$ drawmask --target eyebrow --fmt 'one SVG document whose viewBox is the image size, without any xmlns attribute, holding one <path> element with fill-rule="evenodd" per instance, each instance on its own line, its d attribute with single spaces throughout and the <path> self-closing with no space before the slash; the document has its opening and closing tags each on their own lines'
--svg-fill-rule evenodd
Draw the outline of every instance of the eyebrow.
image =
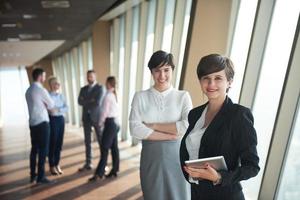
<svg viewBox="0 0 300 200">
<path fill-rule="evenodd" d="M 201 78 L 206 78 L 210 76 L 210 74 L 206 75 Z M 215 75 L 215 77 L 225 77 L 222 75 Z"/>
</svg>

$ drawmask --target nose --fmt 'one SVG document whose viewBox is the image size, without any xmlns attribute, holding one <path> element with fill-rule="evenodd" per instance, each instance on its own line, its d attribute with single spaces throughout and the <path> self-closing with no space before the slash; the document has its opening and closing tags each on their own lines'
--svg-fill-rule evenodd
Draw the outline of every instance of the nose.
<svg viewBox="0 0 300 200">
<path fill-rule="evenodd" d="M 165 76 L 165 72 L 162 70 L 161 72 L 160 70 L 159 77 L 162 78 Z"/>
<path fill-rule="evenodd" d="M 213 79 L 209 79 L 208 81 L 208 85 L 214 85 L 214 83 L 215 83 Z"/>
</svg>

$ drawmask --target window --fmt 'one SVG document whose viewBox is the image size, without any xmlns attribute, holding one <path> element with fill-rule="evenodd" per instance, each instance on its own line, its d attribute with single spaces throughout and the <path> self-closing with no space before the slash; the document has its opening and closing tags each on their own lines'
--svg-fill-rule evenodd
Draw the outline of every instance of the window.
<svg viewBox="0 0 300 200">
<path fill-rule="evenodd" d="M 298 99 L 298 108 L 296 113 L 292 135 L 290 144 L 287 156 L 282 178 L 279 189 L 279 193 L 277 199 L 284 200 L 296 200 L 300 199 L 300 190 L 299 192 L 300 184 L 300 161 L 299 157 L 300 151 L 300 108 L 299 110 L 300 105 L 300 101 Z"/>
<path fill-rule="evenodd" d="M 260 159 L 261 172 L 256 177 L 247 181 L 243 184 L 245 193 L 247 199 L 257 199 L 257 197 L 261 182 L 269 147 L 274 124 L 282 89 L 283 84 L 291 50 L 298 17 L 299 13 L 300 1 L 288 0 L 277 0 L 275 6 L 268 38 L 261 69 L 253 107 L 253 111 L 255 122 L 255 127 L 257 131 L 258 141 L 258 152 Z"/>
<path fill-rule="evenodd" d="M 233 83 L 232 88 L 229 93 L 230 98 L 235 102 L 239 102 L 239 96 L 242 84 L 245 67 L 249 48 L 252 31 L 254 22 L 257 4 L 257 0 L 250 1 L 246 0 L 241 0 L 238 12 L 232 44 L 230 55 L 235 67 L 235 74 Z"/>
</svg>

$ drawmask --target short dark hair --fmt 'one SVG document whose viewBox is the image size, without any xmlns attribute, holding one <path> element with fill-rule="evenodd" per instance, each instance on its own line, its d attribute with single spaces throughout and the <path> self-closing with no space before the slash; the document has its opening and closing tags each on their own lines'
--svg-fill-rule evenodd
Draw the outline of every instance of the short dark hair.
<svg viewBox="0 0 300 200">
<path fill-rule="evenodd" d="M 88 74 L 93 73 L 97 73 L 93 70 L 88 70 L 87 73 Z"/>
<path fill-rule="evenodd" d="M 221 71 L 225 69 L 225 71 L 226 77 L 228 81 L 232 80 L 234 76 L 234 66 L 232 61 L 227 57 L 217 54 L 211 54 L 201 58 L 197 67 L 197 75 L 199 80 L 204 76 L 208 75 L 209 74 Z"/>
<path fill-rule="evenodd" d="M 172 70 L 174 70 L 175 66 L 173 62 L 173 55 L 170 53 L 165 52 L 165 51 L 160 50 L 155 52 L 154 52 L 150 59 L 148 63 L 148 68 L 149 68 L 151 72 L 151 70 L 157 67 L 161 67 L 167 64 L 171 66 Z"/>
<path fill-rule="evenodd" d="M 41 74 L 42 75 L 45 71 L 41 68 L 35 68 L 32 72 L 32 77 L 35 82 Z"/>
</svg>

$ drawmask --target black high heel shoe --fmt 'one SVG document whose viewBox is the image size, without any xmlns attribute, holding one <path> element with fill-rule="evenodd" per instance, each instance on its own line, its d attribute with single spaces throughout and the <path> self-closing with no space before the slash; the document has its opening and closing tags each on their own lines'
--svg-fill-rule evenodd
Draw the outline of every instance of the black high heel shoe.
<svg viewBox="0 0 300 200">
<path fill-rule="evenodd" d="M 106 178 L 110 178 L 115 177 L 116 178 L 117 177 L 117 173 L 115 172 L 111 172 L 107 175 L 105 175 Z"/>
<path fill-rule="evenodd" d="M 103 176 L 102 176 L 95 174 L 94 176 L 88 179 L 88 182 L 93 182 L 103 179 Z"/>
</svg>

